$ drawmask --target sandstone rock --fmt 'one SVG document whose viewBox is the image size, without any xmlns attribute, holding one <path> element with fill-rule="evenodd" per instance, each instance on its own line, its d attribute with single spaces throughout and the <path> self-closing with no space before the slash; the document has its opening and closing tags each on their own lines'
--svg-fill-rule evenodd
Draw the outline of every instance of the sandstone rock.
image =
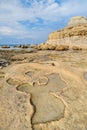
<svg viewBox="0 0 87 130">
<path fill-rule="evenodd" d="M 78 25 L 87 24 L 87 19 L 85 17 L 81 16 L 77 16 L 72 18 L 71 19 L 68 24 L 68 26 L 74 26 Z"/>
<path fill-rule="evenodd" d="M 43 43 L 45 44 L 39 44 L 37 48 L 39 50 L 55 50 L 56 46 L 56 44 L 47 44 Z"/>
<path fill-rule="evenodd" d="M 48 48 L 48 44 L 42 43 L 38 45 L 37 49 L 40 50 L 47 50 Z"/>
<path fill-rule="evenodd" d="M 75 50 L 82 50 L 82 48 L 77 46 L 73 46 L 72 49 Z"/>
<path fill-rule="evenodd" d="M 61 45 L 57 46 L 55 50 L 58 51 L 65 51 L 69 49 L 69 46 L 67 45 Z"/>
<path fill-rule="evenodd" d="M 63 44 L 64 42 L 65 46 L 67 43 L 69 46 L 76 45 L 78 46 L 79 45 L 87 47 L 87 19 L 84 17 L 75 17 L 71 19 L 68 24 L 65 28 L 57 31 L 52 32 L 49 36 L 47 41 L 46 44 L 56 44 L 60 45 L 58 44 Z"/>
<path fill-rule="evenodd" d="M 29 47 L 28 45 L 22 45 L 21 48 L 25 48 L 25 49 Z"/>
<path fill-rule="evenodd" d="M 4 45 L 0 47 L 4 48 L 10 48 L 10 46 L 6 45 Z"/>
<path fill-rule="evenodd" d="M 37 45 L 33 44 L 32 44 L 28 47 L 32 48 L 37 49 Z"/>
<path fill-rule="evenodd" d="M 29 94 L 27 95 L 24 93 L 17 92 L 14 88 L 15 87 L 8 86 L 7 88 L 6 86 L 4 90 L 4 87 L 1 87 L 2 92 L 1 90 L 0 93 L 0 130 L 32 130 L 31 125 L 30 117 L 32 116 L 33 112 L 32 107 L 29 101 L 30 101 L 30 96 Z"/>
<path fill-rule="evenodd" d="M 48 49 L 51 50 L 55 50 L 57 45 L 55 44 L 50 44 L 49 46 L 48 44 Z"/>
<path fill-rule="evenodd" d="M 14 48 L 21 48 L 21 45 L 15 45 Z"/>
<path fill-rule="evenodd" d="M 0 70 L 0 130 L 86 130 L 87 126 L 87 51 L 83 50 L 84 51 L 78 51 L 78 53 L 74 53 L 74 51 L 61 52 L 55 51 L 37 51 L 37 53 L 27 54 L 29 53 L 24 54 L 20 51 L 19 50 L 20 54 L 16 52 L 15 52 L 14 56 L 25 57 L 27 60 L 27 62 L 13 62 L 11 65 L 4 68 Z M 29 58 L 32 59 L 37 60 L 37 62 L 29 62 Z M 2 55 L 5 55 L 10 53 L 5 51 L 6 52 Z M 47 60 L 43 60 L 46 56 Z M 0 57 L 1 55 L 1 50 L 0 52 Z M 50 59 L 47 57 L 51 57 Z"/>
<path fill-rule="evenodd" d="M 29 48 L 29 46 L 25 44 L 26 45 L 19 45 L 13 46 L 16 48 L 25 48 L 23 49 Z"/>
</svg>

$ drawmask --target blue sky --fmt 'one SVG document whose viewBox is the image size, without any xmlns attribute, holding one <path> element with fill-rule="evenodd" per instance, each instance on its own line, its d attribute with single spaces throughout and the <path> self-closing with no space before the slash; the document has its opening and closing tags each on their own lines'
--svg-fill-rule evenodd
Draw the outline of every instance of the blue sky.
<svg viewBox="0 0 87 130">
<path fill-rule="evenodd" d="M 67 23 L 71 17 L 76 16 L 83 16 L 87 17 L 87 0 L 0 0 L 0 44 L 22 44 L 35 43 L 39 43 L 44 42 L 47 40 L 49 33 L 55 30 L 57 30 L 64 27 Z"/>
</svg>

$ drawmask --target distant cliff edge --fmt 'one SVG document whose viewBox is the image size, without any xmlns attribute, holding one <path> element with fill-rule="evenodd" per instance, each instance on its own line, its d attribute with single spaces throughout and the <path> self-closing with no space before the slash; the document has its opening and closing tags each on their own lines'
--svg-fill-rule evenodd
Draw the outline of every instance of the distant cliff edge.
<svg viewBox="0 0 87 130">
<path fill-rule="evenodd" d="M 46 40 L 46 44 L 63 44 L 67 45 L 65 44 L 72 46 L 74 45 L 87 46 L 87 18 L 86 18 L 82 16 L 78 16 L 71 18 L 66 27 L 60 30 L 52 32 L 49 36 L 47 42 Z"/>
</svg>

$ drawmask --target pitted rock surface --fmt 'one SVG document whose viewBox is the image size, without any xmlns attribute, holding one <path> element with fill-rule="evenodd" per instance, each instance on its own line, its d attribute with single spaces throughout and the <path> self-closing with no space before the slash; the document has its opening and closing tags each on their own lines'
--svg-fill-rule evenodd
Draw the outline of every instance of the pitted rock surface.
<svg viewBox="0 0 87 130">
<path fill-rule="evenodd" d="M 71 18 L 68 24 L 69 27 L 72 27 L 78 25 L 82 25 L 87 24 L 87 18 L 82 16 L 78 16 Z"/>
<path fill-rule="evenodd" d="M 26 60 L 21 62 L 15 61 L 7 67 L 3 67 L 0 71 L 0 130 L 86 130 L 87 126 L 87 82 L 86 78 L 87 66 L 87 51 L 81 51 L 77 52 L 69 51 L 65 52 L 45 51 L 38 51 L 40 52 L 25 55 L 23 54 L 18 54 L 19 58 L 24 57 L 26 56 Z M 35 58 L 36 55 L 37 59 L 32 62 L 29 62 L 30 57 Z M 47 54 L 47 59 L 45 62 L 44 58 Z"/>
</svg>

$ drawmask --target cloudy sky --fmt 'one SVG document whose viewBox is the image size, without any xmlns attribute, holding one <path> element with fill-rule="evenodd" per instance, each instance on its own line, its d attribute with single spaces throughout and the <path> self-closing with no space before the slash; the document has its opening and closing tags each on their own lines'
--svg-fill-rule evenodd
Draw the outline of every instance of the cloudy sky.
<svg viewBox="0 0 87 130">
<path fill-rule="evenodd" d="M 87 0 L 0 0 L 0 44 L 9 44 L 34 43 L 38 43 L 46 41 L 50 32 L 57 30 L 65 26 L 69 20 L 72 16 L 83 16 L 87 17 Z"/>
</svg>

